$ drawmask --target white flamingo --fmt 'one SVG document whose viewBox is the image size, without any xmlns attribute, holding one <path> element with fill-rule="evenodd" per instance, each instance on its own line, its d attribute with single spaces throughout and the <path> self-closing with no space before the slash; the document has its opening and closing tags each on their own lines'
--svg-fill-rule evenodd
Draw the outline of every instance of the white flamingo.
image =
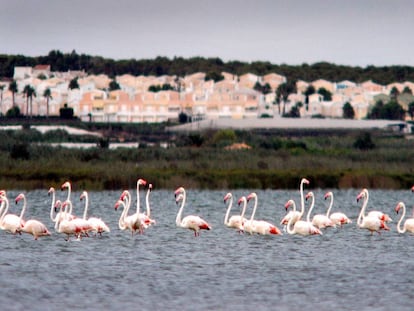
<svg viewBox="0 0 414 311">
<path fill-rule="evenodd" d="M 312 224 L 319 229 L 324 229 L 328 227 L 333 227 L 335 226 L 331 219 L 325 214 L 315 214 L 312 219 Z M 311 191 L 306 195 L 306 199 L 307 201 L 310 197 L 311 199 L 311 208 L 314 209 L 315 199 L 314 193 Z M 308 212 L 308 217 L 307 221 L 310 221 L 310 216 Z"/>
<path fill-rule="evenodd" d="M 326 200 L 326 199 L 330 198 L 330 201 L 329 206 L 327 211 L 326 216 L 328 216 L 335 225 L 341 225 L 352 223 L 352 222 L 345 214 L 341 212 L 337 212 L 330 214 L 330 212 L 333 206 L 334 196 L 332 192 L 330 191 L 324 195 L 324 199 Z"/>
<path fill-rule="evenodd" d="M 181 201 L 181 205 L 177 214 L 176 219 L 176 225 L 179 227 L 192 230 L 194 231 L 194 235 L 195 237 L 199 236 L 201 230 L 211 230 L 211 227 L 205 220 L 198 216 L 193 215 L 189 215 L 183 218 L 182 217 L 183 210 L 186 202 L 186 192 L 184 187 L 180 187 L 175 190 L 175 196 L 177 205 L 179 201 Z"/>
<path fill-rule="evenodd" d="M 45 225 L 41 222 L 35 219 L 30 219 L 26 221 L 25 222 L 21 230 L 22 232 L 30 234 L 34 237 L 35 241 L 36 240 L 40 237 L 45 236 L 49 236 L 51 235 L 49 231 Z M 21 200 L 23 200 L 23 207 L 21 215 L 25 212 L 27 204 L 25 195 L 21 192 L 16 198 L 15 200 L 16 204 Z"/>
<path fill-rule="evenodd" d="M 87 191 L 83 191 L 81 195 L 80 196 L 80 200 L 85 200 L 85 205 L 84 210 L 83 219 L 88 221 L 92 228 L 91 231 L 100 235 L 105 232 L 110 232 L 110 230 L 107 224 L 100 218 L 95 217 L 91 217 L 87 218 L 89 200 Z"/>
<path fill-rule="evenodd" d="M 148 226 L 145 222 L 150 222 L 145 214 L 139 213 L 135 213 L 131 215 L 128 215 L 129 210 L 131 205 L 131 195 L 128 190 L 124 190 L 121 195 L 119 200 L 124 201 L 126 207 L 124 208 L 118 223 L 121 230 L 125 230 L 126 228 L 130 229 L 132 234 L 138 231 L 141 235 Z M 117 208 L 121 205 L 119 203 L 115 205 L 115 209 L 119 209 Z"/>
<path fill-rule="evenodd" d="M 83 236 L 90 236 L 87 234 L 93 230 L 92 226 L 86 219 L 78 217 L 71 219 L 70 214 L 73 208 L 72 205 L 72 201 L 68 200 L 67 200 L 62 203 L 63 207 L 65 207 L 65 214 L 62 216 L 73 224 L 79 229 L 80 227 L 80 231 L 78 235 L 77 233 L 77 237 L 79 240 Z M 69 206 L 69 212 L 67 212 L 67 210 L 66 206 Z"/>
<path fill-rule="evenodd" d="M 244 230 L 249 233 L 251 234 L 255 233 L 263 235 L 273 234 L 277 235 L 278 234 L 282 234 L 282 232 L 274 225 L 269 222 L 261 220 L 254 220 L 255 213 L 257 208 L 258 202 L 257 194 L 255 192 L 251 193 L 247 196 L 247 201 L 248 203 L 251 199 L 255 199 L 253 211 L 249 220 L 247 220 L 244 224 Z"/>
<path fill-rule="evenodd" d="M 293 217 L 292 223 L 294 224 L 297 220 L 301 219 L 304 213 L 305 205 L 304 191 L 303 188 L 305 184 L 307 185 L 310 183 L 308 179 L 304 178 L 302 178 L 300 184 L 300 194 L 301 210 L 300 212 L 296 211 L 296 207 L 295 209 L 288 212 L 287 213 L 283 218 L 280 223 L 282 225 L 287 225 L 289 220 Z M 285 208 L 287 212 L 288 208 L 285 203 Z"/>
<path fill-rule="evenodd" d="M 287 232 L 292 235 L 297 234 L 305 236 L 312 235 L 322 235 L 322 233 L 319 229 L 312 225 L 312 223 L 308 221 L 300 220 L 300 219 L 293 223 L 293 219 L 291 218 L 288 223 L 287 226 Z M 285 205 L 285 206 L 294 208 L 292 209 L 296 211 L 296 206 L 294 201 L 289 199 Z M 308 215 L 310 215 L 312 208 L 310 208 L 308 212 Z"/>
<path fill-rule="evenodd" d="M 381 233 L 380 232 L 381 229 L 388 230 L 390 230 L 389 229 L 385 223 L 385 221 L 381 219 L 381 218 L 374 214 L 369 214 L 365 217 L 365 210 L 367 206 L 368 200 L 368 192 L 364 188 L 357 197 L 357 201 L 358 203 L 361 198 L 363 198 L 363 204 L 359 215 L 357 220 L 357 224 L 359 228 L 366 229 L 370 231 L 372 236 L 373 232 L 375 232 Z"/>
<path fill-rule="evenodd" d="M 148 186 L 146 197 L 146 216 L 147 216 L 144 221 L 149 226 L 153 224 L 156 224 L 156 222 L 155 220 L 151 218 L 151 210 L 150 206 L 149 197 L 153 187 L 154 186 L 150 183 Z"/>
<path fill-rule="evenodd" d="M 66 201 L 62 203 L 60 200 L 56 200 L 55 205 L 55 207 L 59 209 L 62 216 L 61 218 L 56 221 L 55 226 L 55 230 L 59 233 L 66 234 L 66 238 L 65 240 L 69 241 L 71 235 L 76 236 L 80 241 L 80 236 L 83 232 L 83 228 L 77 225 L 73 220 L 69 220 L 66 214 L 67 210 L 70 206 L 71 202 L 70 201 Z"/>
<path fill-rule="evenodd" d="M 14 214 L 8 214 L 9 205 L 9 201 L 5 195 L 1 195 L 1 200 L 5 202 L 5 205 L 0 220 L 0 229 L 7 231 L 13 234 L 17 234 L 15 233 L 21 234 L 21 232 L 25 222 L 24 223 L 23 216 L 25 211 L 22 209 L 20 216 L 18 216 Z"/>
<path fill-rule="evenodd" d="M 400 233 L 404 233 L 407 231 L 411 233 L 414 233 L 414 218 L 407 218 L 404 223 L 403 228 L 401 228 L 401 225 L 404 218 L 406 214 L 406 207 L 404 203 L 403 202 L 399 202 L 395 208 L 395 212 L 398 214 L 400 209 L 402 208 L 403 210 L 402 214 L 398 222 L 397 227 L 397 231 Z"/>
<path fill-rule="evenodd" d="M 225 216 L 224 220 L 224 224 L 228 227 L 231 228 L 235 228 L 239 230 L 242 230 L 243 224 L 247 219 L 242 216 L 245 214 L 241 215 L 232 215 L 229 220 L 229 217 L 230 213 L 233 203 L 233 197 L 231 193 L 229 191 L 224 197 L 224 202 L 225 204 L 228 200 L 228 205 Z M 246 199 L 246 203 L 247 205 L 247 201 Z M 245 206 L 244 209 L 245 211 Z"/>
<path fill-rule="evenodd" d="M 382 213 L 384 212 L 373 210 L 375 211 L 370 211 L 368 212 L 368 216 L 372 216 L 377 217 L 381 220 L 385 222 L 389 222 L 392 221 L 392 220 L 388 214 Z M 364 188 L 359 195 L 359 198 L 365 197 L 364 198 L 366 202 L 367 203 L 368 203 L 369 197 L 369 193 L 367 189 L 365 188 Z"/>
</svg>

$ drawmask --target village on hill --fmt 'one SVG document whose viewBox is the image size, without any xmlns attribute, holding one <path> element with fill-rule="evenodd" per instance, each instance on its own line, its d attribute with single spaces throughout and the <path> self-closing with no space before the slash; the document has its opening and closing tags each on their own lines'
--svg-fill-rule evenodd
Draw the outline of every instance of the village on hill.
<svg viewBox="0 0 414 311">
<path fill-rule="evenodd" d="M 53 72 L 50 65 L 38 65 L 34 67 L 15 67 L 13 80 L 0 82 L 1 101 L 0 106 L 0 114 L 6 116 L 17 107 L 21 115 L 49 117 L 60 115 L 62 108 L 69 108 L 77 118 L 86 122 L 112 122 L 135 123 L 140 122 L 155 123 L 178 120 L 181 113 L 193 121 L 216 122 L 228 120 L 252 120 L 279 119 L 283 116 L 298 117 L 302 119 L 321 118 L 364 120 L 378 101 L 386 103 L 394 99 L 406 113 L 402 119 L 411 120 L 414 109 L 414 83 L 410 81 L 380 85 L 370 80 L 360 83 L 349 81 L 333 82 L 321 79 L 313 81 L 297 81 L 294 92 L 277 96 L 279 87 L 287 82 L 285 77 L 274 72 L 261 76 L 250 73 L 237 76 L 231 73 L 223 72 L 221 81 L 206 79 L 206 73 L 200 72 L 181 77 L 175 76 L 134 76 L 126 74 L 111 78 L 106 75 L 89 75 L 82 71 Z M 344 108 L 346 104 L 352 111 L 351 116 L 344 116 Z"/>
</svg>

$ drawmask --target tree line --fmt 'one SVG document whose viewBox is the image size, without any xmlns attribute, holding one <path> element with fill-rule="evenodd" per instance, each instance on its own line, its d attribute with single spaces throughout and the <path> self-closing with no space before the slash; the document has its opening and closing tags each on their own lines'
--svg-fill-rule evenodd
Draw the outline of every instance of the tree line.
<svg viewBox="0 0 414 311">
<path fill-rule="evenodd" d="M 171 59 L 166 57 L 158 56 L 153 59 L 126 59 L 116 60 L 102 57 L 83 54 L 79 54 L 74 50 L 69 53 L 64 53 L 58 50 L 52 50 L 45 56 L 32 57 L 21 55 L 12 55 L 0 54 L 0 78 L 13 78 L 14 66 L 35 66 L 41 64 L 50 64 L 53 71 L 83 70 L 89 74 L 105 74 L 112 78 L 118 75 L 129 74 L 136 76 L 143 75 L 152 75 L 156 76 L 167 75 L 183 76 L 198 72 L 203 72 L 213 79 L 220 79 L 222 72 L 228 72 L 237 75 L 242 75 L 246 73 L 252 73 L 260 76 L 270 73 L 277 73 L 286 77 L 288 81 L 295 81 L 299 80 L 310 81 L 321 79 L 336 82 L 348 80 L 358 83 L 370 80 L 383 85 L 395 82 L 414 81 L 414 67 L 401 65 L 376 67 L 376 66 L 357 67 L 333 64 L 326 62 L 320 62 L 312 64 L 304 63 L 300 65 L 274 64 L 267 61 L 243 62 L 237 60 L 225 62 L 218 57 L 214 58 L 193 57 L 191 58 L 175 57 Z"/>
</svg>

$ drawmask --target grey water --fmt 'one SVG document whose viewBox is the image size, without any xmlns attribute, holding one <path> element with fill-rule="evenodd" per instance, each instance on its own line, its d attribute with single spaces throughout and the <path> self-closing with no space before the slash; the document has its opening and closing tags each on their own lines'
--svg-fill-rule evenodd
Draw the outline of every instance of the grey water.
<svg viewBox="0 0 414 311">
<path fill-rule="evenodd" d="M 110 227 L 111 231 L 100 236 L 85 237 L 80 241 L 73 239 L 66 241 L 64 236 L 55 232 L 49 216 L 51 201 L 46 190 L 25 192 L 27 199 L 26 219 L 35 218 L 44 222 L 52 233 L 51 237 L 43 237 L 36 241 L 29 234 L 15 235 L 0 231 L 0 303 L 2 310 L 121 310 L 125 309 L 156 310 L 164 309 L 177 310 L 304 310 L 412 310 L 414 297 L 414 235 L 397 233 L 396 226 L 399 216 L 393 210 L 399 200 L 407 204 L 407 214 L 412 215 L 414 196 L 410 191 L 371 190 L 367 209 L 381 210 L 389 214 L 393 220 L 390 224 L 391 230 L 372 235 L 367 231 L 356 227 L 356 220 L 362 204 L 355 201 L 360 190 L 313 189 L 316 200 L 314 213 L 325 213 L 328 203 L 322 199 L 326 191 L 333 190 L 335 197 L 333 211 L 343 211 L 354 222 L 341 228 L 324 229 L 323 235 L 306 237 L 289 235 L 267 236 L 241 234 L 224 226 L 223 222 L 226 206 L 222 200 L 228 190 L 214 191 L 187 189 L 187 202 L 183 215 L 196 214 L 207 220 L 213 228 L 209 231 L 202 231 L 199 237 L 195 237 L 192 231 L 176 227 L 175 218 L 179 207 L 175 203 L 173 191 L 159 190 L 155 188 L 150 197 L 152 216 L 157 223 L 142 234 L 133 235 L 118 228 L 118 221 L 121 211 L 114 210 L 114 205 L 122 191 L 89 192 L 89 215 L 101 217 Z M 257 190 L 259 200 L 256 218 L 270 221 L 282 229 L 279 223 L 285 213 L 284 204 L 289 198 L 300 204 L 299 191 Z M 75 214 L 82 215 L 84 204 L 79 200 L 80 190 L 72 192 Z M 12 200 L 21 192 L 11 190 L 7 192 L 11 203 L 10 212 L 20 214 L 21 202 L 16 206 Z M 249 194 L 251 190 L 233 190 L 234 202 L 231 214 L 240 213 L 236 201 L 240 196 Z M 145 206 L 145 191 L 140 191 L 141 209 Z M 57 192 L 57 199 L 65 199 L 66 193 Z M 253 205 L 249 202 L 247 216 L 251 213 Z"/>
</svg>

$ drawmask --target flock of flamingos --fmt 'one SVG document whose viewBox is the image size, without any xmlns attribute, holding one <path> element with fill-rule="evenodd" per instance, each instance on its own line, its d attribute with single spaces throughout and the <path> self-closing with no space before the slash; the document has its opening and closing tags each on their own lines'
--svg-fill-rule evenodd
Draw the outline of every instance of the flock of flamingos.
<svg viewBox="0 0 414 311">
<path fill-rule="evenodd" d="M 325 194 L 325 199 L 330 199 L 330 203 L 326 214 L 317 214 L 311 217 L 315 199 L 312 191 L 308 192 L 305 196 L 303 186 L 310 183 L 306 178 L 302 178 L 300 183 L 301 211 L 297 211 L 295 201 L 290 200 L 285 204 L 286 214 L 280 223 L 288 234 L 309 235 L 321 235 L 323 230 L 329 227 L 343 226 L 352 222 L 344 213 L 338 212 L 331 213 L 334 199 L 332 191 Z M 71 183 L 67 181 L 61 185 L 62 190 L 67 190 L 67 198 L 63 201 L 55 199 L 55 189 L 51 187 L 48 193 L 53 196 L 50 213 L 50 218 L 54 225 L 54 229 L 57 233 L 64 234 L 67 241 L 73 236 L 78 240 L 91 234 L 100 235 L 111 230 L 102 219 L 94 217 L 88 217 L 88 193 L 84 190 L 80 196 L 80 200 L 84 200 L 85 204 L 83 216 L 74 216 L 71 199 Z M 228 205 L 224 218 L 224 225 L 243 233 L 266 235 L 271 234 L 283 234 L 281 230 L 275 225 L 267 221 L 254 219 L 258 203 L 257 194 L 253 192 L 247 196 L 243 196 L 236 202 L 242 207 L 240 214 L 230 216 L 233 203 L 233 197 L 231 193 L 227 193 L 224 197 L 224 202 Z M 143 233 L 145 229 L 155 224 L 155 220 L 151 218 L 149 195 L 153 186 L 149 183 L 146 195 L 146 212 L 140 212 L 140 187 L 148 185 L 144 179 L 137 179 L 137 200 L 136 213 L 129 214 L 132 200 L 131 193 L 127 190 L 123 191 L 114 207 L 117 211 L 121 206 L 122 210 L 118 223 L 119 229 L 130 231 L 132 235 L 136 233 Z M 8 212 L 9 208 L 9 202 L 5 190 L 0 190 L 0 229 L 15 234 L 27 233 L 33 235 L 35 240 L 43 236 L 52 235 L 45 224 L 35 219 L 23 220 L 26 209 L 26 196 L 21 192 L 15 199 L 16 204 L 23 200 L 23 206 L 19 216 Z M 386 224 L 392 220 L 387 214 L 380 211 L 370 211 L 366 214 L 369 197 L 368 189 L 363 189 L 357 197 L 357 201 L 364 200 L 357 221 L 357 226 L 373 233 L 391 229 Z M 210 230 L 211 226 L 202 218 L 194 215 L 182 216 L 186 200 L 186 192 L 183 186 L 174 191 L 176 203 L 180 205 L 176 218 L 176 226 L 192 230 L 195 236 L 199 235 L 201 230 Z M 414 218 L 405 219 L 406 209 L 404 202 L 399 202 L 394 209 L 398 213 L 402 208 L 402 213 L 397 225 L 397 232 L 402 233 L 409 232 L 414 234 Z M 254 205 L 250 218 L 245 217 L 247 203 L 253 199 Z M 305 202 L 308 198 L 311 202 L 305 219 Z M 410 189 L 414 192 L 414 186 Z"/>
</svg>

